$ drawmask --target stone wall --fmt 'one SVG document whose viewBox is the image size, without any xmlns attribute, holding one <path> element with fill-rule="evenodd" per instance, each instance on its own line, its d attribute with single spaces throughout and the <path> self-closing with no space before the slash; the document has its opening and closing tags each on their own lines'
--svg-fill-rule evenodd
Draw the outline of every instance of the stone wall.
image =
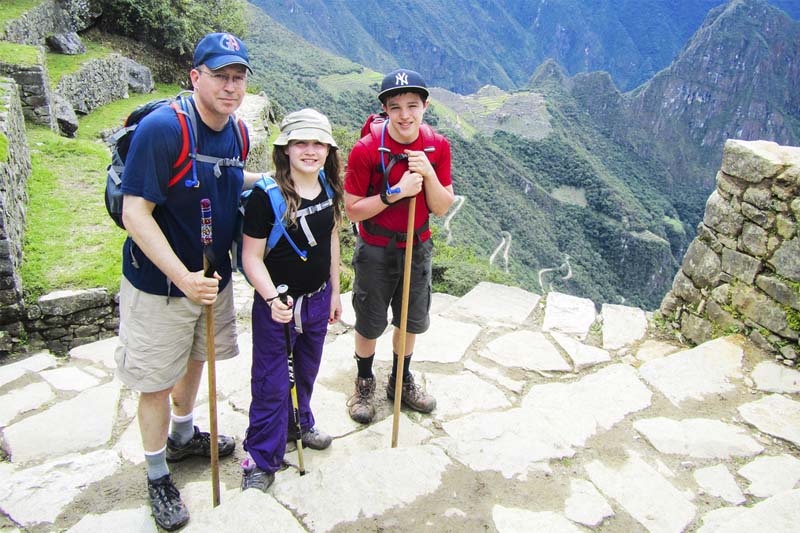
<svg viewBox="0 0 800 533">
<path fill-rule="evenodd" d="M 26 119 L 34 123 L 48 126 L 54 131 L 58 130 L 57 123 L 51 108 L 52 96 L 50 89 L 49 77 L 44 56 L 44 49 L 39 47 L 38 57 L 35 65 L 23 65 L 0 62 L 0 76 L 13 78 L 17 84 L 23 112 Z"/>
<path fill-rule="evenodd" d="M 5 29 L 0 28 L 0 40 L 6 40 L 22 44 L 43 44 L 47 35 L 72 31 L 76 32 L 88 28 L 100 14 L 99 3 L 88 0 L 45 0 L 37 6 L 26 12 L 17 19 L 7 21 Z"/>
<path fill-rule="evenodd" d="M 22 261 L 22 249 L 25 221 L 25 207 L 27 203 L 27 181 L 31 172 L 30 158 L 24 120 L 16 83 L 9 78 L 0 78 L 0 353 L 12 350 L 21 343 L 23 330 L 22 283 L 18 272 Z"/>
<path fill-rule="evenodd" d="M 707 201 L 704 219 L 699 225 L 697 238 L 692 242 L 674 279 L 672 289 L 662 301 L 661 312 L 685 339 L 698 344 L 716 336 L 735 331 L 744 332 L 755 343 L 789 366 L 796 366 L 800 349 L 800 236 L 797 231 L 800 213 L 800 148 L 780 146 L 773 142 L 728 140 L 725 144 L 721 168 L 716 179 L 716 188 Z"/>
<path fill-rule="evenodd" d="M 57 291 L 41 297 L 35 305 L 29 306 L 26 310 L 26 328 L 28 339 L 28 350 L 36 350 L 46 348 L 56 354 L 63 355 L 76 346 L 93 342 L 99 339 L 116 335 L 119 326 L 118 303 L 117 299 L 111 297 L 106 289 Z"/>
<path fill-rule="evenodd" d="M 55 91 L 68 100 L 76 113 L 87 114 L 97 107 L 124 98 L 128 98 L 128 64 L 130 60 L 117 54 L 111 54 L 107 57 L 88 61 L 82 65 L 80 70 L 74 73 L 65 75 L 59 81 Z"/>
</svg>

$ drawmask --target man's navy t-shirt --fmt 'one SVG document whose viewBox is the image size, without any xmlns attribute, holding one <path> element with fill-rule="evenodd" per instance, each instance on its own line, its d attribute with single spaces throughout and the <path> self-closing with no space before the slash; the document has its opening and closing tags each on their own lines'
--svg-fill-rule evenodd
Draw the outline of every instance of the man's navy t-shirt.
<svg viewBox="0 0 800 533">
<path fill-rule="evenodd" d="M 237 209 L 243 184 L 243 170 L 238 168 L 221 167 L 221 176 L 216 178 L 211 163 L 195 162 L 199 187 L 187 186 L 187 181 L 192 179 L 191 169 L 173 187 L 167 187 L 174 173 L 173 165 L 179 156 L 182 139 L 181 128 L 175 110 L 163 105 L 140 121 L 131 143 L 122 180 L 123 194 L 139 196 L 156 204 L 153 216 L 176 255 L 190 271 L 203 270 L 203 258 L 200 231 L 201 199 L 210 199 L 212 213 L 212 247 L 216 258 L 215 267 L 221 278 L 220 291 L 231 279 L 231 262 L 228 254 L 234 234 Z M 138 289 L 151 294 L 177 296 L 183 296 L 182 292 L 150 261 L 128 236 L 123 247 L 123 275 Z M 205 126 L 197 113 L 197 153 L 224 158 L 240 157 L 241 153 L 230 121 L 219 133 Z"/>
</svg>

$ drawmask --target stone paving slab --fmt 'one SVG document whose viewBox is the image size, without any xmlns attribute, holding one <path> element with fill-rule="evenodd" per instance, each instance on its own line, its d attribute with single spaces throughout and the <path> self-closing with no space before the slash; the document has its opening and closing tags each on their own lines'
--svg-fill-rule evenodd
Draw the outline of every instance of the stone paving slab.
<svg viewBox="0 0 800 533">
<path fill-rule="evenodd" d="M 756 388 L 761 391 L 779 393 L 795 394 L 800 392 L 800 371 L 788 368 L 776 362 L 766 361 L 757 365 L 751 375 L 756 384 Z"/>
<path fill-rule="evenodd" d="M 800 403 L 778 394 L 774 394 L 740 406 L 738 410 L 744 419 L 762 432 L 784 439 L 800 447 Z"/>
<path fill-rule="evenodd" d="M 360 517 L 372 517 L 415 500 L 438 489 L 441 483 L 444 472 L 451 462 L 440 448 L 428 445 L 423 446 L 390 448 L 351 454 L 335 462 L 329 462 L 309 472 L 304 476 L 284 477 L 270 489 L 277 500 L 301 515 L 306 526 L 313 531 L 328 531 L 340 524 L 355 520 Z"/>
<path fill-rule="evenodd" d="M 743 351 L 739 343 L 728 337 L 723 337 L 703 344 L 697 347 L 644 363 L 639 370 L 641 376 L 651 385 L 660 391 L 676 406 L 687 399 L 703 400 L 706 396 L 717 393 L 723 393 L 735 388 L 730 379 L 741 378 L 741 365 L 743 357 Z"/>
<path fill-rule="evenodd" d="M 517 288 L 486 282 L 482 282 L 448 308 L 448 314 L 473 318 L 484 324 L 522 324 L 538 304 L 541 298 L 539 295 Z"/>
<path fill-rule="evenodd" d="M 797 525 L 800 521 L 800 490 L 792 490 L 777 495 L 757 503 L 750 507 L 725 508 L 712 511 L 703 516 L 703 526 L 698 529 L 698 533 L 751 533 L 756 532 L 785 533 L 792 533 L 797 531 Z"/>
<path fill-rule="evenodd" d="M 660 453 L 680 455 L 699 458 L 718 458 L 751 457 L 760 453 L 765 449 L 742 428 L 716 420 L 695 418 L 691 419 L 676 420 L 663 417 L 636 420 L 633 425 Z"/>
<path fill-rule="evenodd" d="M 649 339 L 641 343 L 634 357 L 643 362 L 647 362 L 656 359 L 658 359 L 682 349 L 682 347 L 672 344 L 657 340 Z"/>
<path fill-rule="evenodd" d="M 426 333 L 417 336 L 413 358 L 413 362 L 454 363 L 460 361 L 469 347 L 481 331 L 481 326 L 436 315 L 431 315 L 431 327 Z M 393 331 L 390 327 L 378 340 L 376 347 L 376 360 L 391 361 L 393 349 L 392 344 Z M 353 368 L 355 371 L 355 364 L 353 360 Z"/>
<path fill-rule="evenodd" d="M 591 300 L 551 291 L 547 296 L 542 331 L 559 331 L 563 333 L 576 335 L 581 340 L 587 337 L 590 328 L 596 319 L 596 312 L 594 304 Z"/>
<path fill-rule="evenodd" d="M 476 413 L 442 424 L 450 438 L 440 441 L 449 454 L 475 470 L 498 470 L 507 478 L 524 475 L 528 470 L 540 468 L 536 463 L 575 455 L 575 447 L 584 446 L 588 438 L 604 430 L 608 430 L 628 414 L 645 408 L 650 405 L 651 392 L 636 378 L 635 370 L 625 365 L 614 365 L 573 383 L 553 383 L 534 386 L 524 399 L 521 407 L 490 414 Z"/>
<path fill-rule="evenodd" d="M 8 364 L 0 367 L 0 387 L 12 382 L 29 372 L 36 373 L 49 368 L 54 368 L 58 365 L 55 357 L 45 352 L 40 352 L 14 363 Z"/>
<path fill-rule="evenodd" d="M 606 500 L 591 482 L 581 479 L 572 479 L 570 485 L 570 495 L 565 502 L 565 508 L 564 513 L 566 517 L 575 522 L 591 527 L 597 526 L 606 518 L 613 516 L 614 512 Z"/>
<path fill-rule="evenodd" d="M 603 304 L 601 311 L 602 319 L 602 328 L 603 348 L 607 350 L 617 350 L 633 343 L 643 338 L 647 332 L 648 325 L 645 313 L 641 308 L 612 304 Z"/>
<path fill-rule="evenodd" d="M 45 383 L 33 383 L 22 388 L 3 395 L 2 401 L 0 401 L 0 427 L 6 426 L 17 417 L 25 413 L 36 409 L 48 402 L 52 400 L 55 396 L 50 386 Z"/>
<path fill-rule="evenodd" d="M 526 330 L 520 330 L 503 335 L 489 343 L 485 350 L 480 351 L 482 356 L 506 367 L 516 367 L 528 370 L 569 372 L 573 369 L 564 359 L 556 347 L 547 339 L 543 333 Z"/>
<path fill-rule="evenodd" d="M 627 460 L 620 466 L 606 464 L 600 460 L 593 461 L 585 466 L 592 482 L 607 496 L 614 500 L 650 532 L 681 532 L 693 519 L 696 513 L 696 507 L 679 490 L 634 452 L 629 452 Z"/>
<path fill-rule="evenodd" d="M 208 506 L 199 508 L 199 512 L 193 513 L 189 525 L 183 530 L 187 533 L 217 532 L 228 531 L 239 533 L 262 533 L 272 531 L 284 533 L 305 533 L 306 529 L 301 525 L 291 512 L 278 502 L 272 495 L 256 490 L 241 491 L 236 488 L 225 494 L 224 505 L 210 510 Z"/>
<path fill-rule="evenodd" d="M 114 357 L 116 349 L 119 345 L 119 341 L 118 337 L 113 337 L 76 347 L 70 350 L 69 354 L 71 359 L 79 360 L 83 360 L 100 365 L 110 370 L 116 369 L 116 363 Z"/>
<path fill-rule="evenodd" d="M 512 404 L 499 389 L 470 372 L 463 372 L 457 375 L 427 374 L 428 383 L 427 391 L 437 399 L 437 405 L 433 415 L 436 419 L 451 419 L 478 411 L 489 411 L 509 408 Z"/>
<path fill-rule="evenodd" d="M 755 459 L 738 470 L 738 474 L 750 482 L 746 492 L 761 498 L 773 496 L 785 491 L 795 488 L 800 480 L 800 460 L 788 454 L 783 454 L 776 456 L 762 456 Z"/>
<path fill-rule="evenodd" d="M 719 464 L 714 466 L 696 469 L 693 474 L 695 480 L 701 489 L 710 495 L 724 499 L 727 502 L 736 505 L 746 502 L 745 497 L 736 482 L 733 476 L 724 464 Z"/>
<path fill-rule="evenodd" d="M 565 334 L 555 331 L 550 334 L 556 341 L 561 348 L 565 351 L 572 361 L 575 371 L 579 371 L 601 363 L 610 361 L 610 355 L 608 351 L 604 349 L 582 343 Z"/>
<path fill-rule="evenodd" d="M 28 417 L 4 429 L 4 436 L 10 450 L 12 463 L 18 464 L 55 457 L 104 445 L 110 440 L 117 412 L 121 383 L 113 381 L 104 385 L 86 390 L 74 398 L 54 405 L 45 411 Z"/>
<path fill-rule="evenodd" d="M 67 533 L 83 533 L 116 532 L 157 533 L 158 530 L 153 520 L 149 506 L 143 506 L 133 509 L 117 510 L 102 514 L 90 514 L 85 516 L 76 524 L 65 532 Z"/>
<path fill-rule="evenodd" d="M 501 505 L 495 505 L 492 510 L 492 517 L 498 532 L 503 533 L 517 533 L 523 531 L 545 531 L 549 533 L 580 533 L 581 529 L 564 517 L 556 513 L 548 511 L 542 512 L 535 512 L 524 509 L 505 507 Z"/>
<path fill-rule="evenodd" d="M 17 470 L 9 475 L 5 472 L 0 475 L 0 508 L 17 522 L 24 526 L 53 522 L 65 507 L 88 485 L 111 475 L 118 469 L 120 462 L 117 454 L 109 450 L 101 450 L 82 455 L 66 456 L 31 468 Z"/>
<path fill-rule="evenodd" d="M 494 367 L 490 367 L 473 360 L 469 360 L 464 363 L 464 368 L 496 383 L 514 392 L 518 393 L 522 392 L 525 382 L 513 379 L 505 375 L 501 369 Z"/>
<path fill-rule="evenodd" d="M 82 391 L 96 386 L 101 382 L 98 378 L 75 367 L 62 367 L 54 369 L 40 372 L 39 375 L 53 387 L 60 390 L 69 391 Z"/>
</svg>

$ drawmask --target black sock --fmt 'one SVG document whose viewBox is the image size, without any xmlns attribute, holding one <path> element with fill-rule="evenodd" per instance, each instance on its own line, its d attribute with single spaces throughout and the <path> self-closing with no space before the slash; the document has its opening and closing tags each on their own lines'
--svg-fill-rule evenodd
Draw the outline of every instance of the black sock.
<svg viewBox="0 0 800 533">
<path fill-rule="evenodd" d="M 357 361 L 358 373 L 358 377 L 365 379 L 373 377 L 372 369 L 374 357 L 374 353 L 368 357 L 359 357 L 357 354 L 355 357 Z"/>
<path fill-rule="evenodd" d="M 413 354 L 408 354 L 410 355 L 404 357 L 403 381 L 406 382 L 410 376 L 410 368 L 411 358 Z M 397 367 L 398 355 L 393 352 L 393 358 L 392 369 L 390 379 L 395 382 L 396 379 Z"/>
</svg>

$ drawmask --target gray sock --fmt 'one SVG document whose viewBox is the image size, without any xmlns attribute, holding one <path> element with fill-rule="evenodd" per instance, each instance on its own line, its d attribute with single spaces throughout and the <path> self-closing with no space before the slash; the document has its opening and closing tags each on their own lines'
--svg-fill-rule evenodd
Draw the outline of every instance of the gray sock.
<svg viewBox="0 0 800 533">
<path fill-rule="evenodd" d="M 182 447 L 188 443 L 194 435 L 193 414 L 192 413 L 182 416 L 178 416 L 174 414 L 171 415 L 171 429 L 169 437 L 178 447 Z"/>
<path fill-rule="evenodd" d="M 156 480 L 170 473 L 166 461 L 166 446 L 159 451 L 151 453 L 145 452 L 145 458 L 147 466 L 147 475 L 149 480 Z"/>
</svg>

